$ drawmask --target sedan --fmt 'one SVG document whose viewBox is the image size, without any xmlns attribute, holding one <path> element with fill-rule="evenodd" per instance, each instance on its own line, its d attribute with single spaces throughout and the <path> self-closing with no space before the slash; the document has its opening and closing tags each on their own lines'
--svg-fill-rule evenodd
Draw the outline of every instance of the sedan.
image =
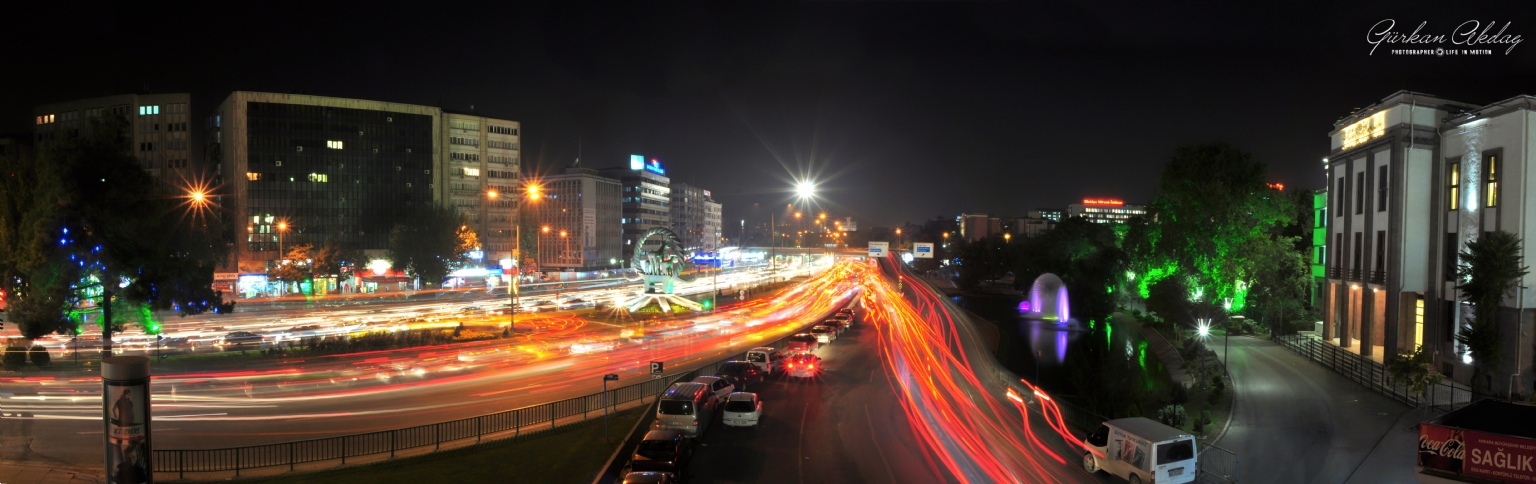
<svg viewBox="0 0 1536 484">
<path fill-rule="evenodd" d="M 755 393 L 741 392 L 731 393 L 725 405 L 722 420 L 726 426 L 739 427 L 758 427 L 762 412 L 762 403 Z"/>
<path fill-rule="evenodd" d="M 819 344 L 828 344 L 835 340 L 836 334 L 835 330 L 828 326 L 824 325 L 816 325 L 811 330 L 811 334 L 815 336 Z"/>
<path fill-rule="evenodd" d="M 748 384 L 763 382 L 764 378 L 764 372 L 753 363 L 745 361 L 730 361 L 721 365 L 715 375 L 731 381 L 737 389 L 745 390 Z"/>
<path fill-rule="evenodd" d="M 651 472 L 668 473 L 678 478 L 683 475 L 692 456 L 691 441 L 676 430 L 651 430 L 644 437 L 636 449 L 628 466 L 627 472 Z"/>
<path fill-rule="evenodd" d="M 792 377 L 803 378 L 810 378 L 819 376 L 821 359 L 817 356 L 813 354 L 802 354 L 791 358 L 787 365 L 787 374 Z"/>
<path fill-rule="evenodd" d="M 220 341 L 218 345 L 226 348 L 250 345 L 259 346 L 263 343 L 264 337 L 254 333 L 243 331 L 237 331 L 226 334 Z"/>
</svg>

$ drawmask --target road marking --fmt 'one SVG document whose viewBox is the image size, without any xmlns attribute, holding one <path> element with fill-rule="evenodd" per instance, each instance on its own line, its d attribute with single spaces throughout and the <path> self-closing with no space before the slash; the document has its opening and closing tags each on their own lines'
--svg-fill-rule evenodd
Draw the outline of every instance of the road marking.
<svg viewBox="0 0 1536 484">
<path fill-rule="evenodd" d="M 875 438 L 875 428 L 873 424 L 868 405 L 864 405 L 866 412 L 866 419 L 871 431 L 871 439 L 874 443 L 875 448 L 883 463 L 887 472 L 888 476 L 892 483 L 898 482 L 895 478 L 888 461 L 879 443 L 879 439 Z"/>
<path fill-rule="evenodd" d="M 797 452 L 799 459 L 797 459 L 799 478 L 799 483 L 804 484 L 804 476 L 803 461 L 806 460 L 803 453 L 803 434 L 805 421 L 808 411 L 809 402 L 808 401 L 803 409 L 799 432 L 799 437 L 797 443 Z"/>
</svg>

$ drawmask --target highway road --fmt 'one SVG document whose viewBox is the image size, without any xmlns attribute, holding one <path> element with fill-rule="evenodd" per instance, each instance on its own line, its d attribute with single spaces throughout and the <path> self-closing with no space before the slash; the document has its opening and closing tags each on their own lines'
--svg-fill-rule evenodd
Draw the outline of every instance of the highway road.
<svg viewBox="0 0 1536 484">
<path fill-rule="evenodd" d="M 621 328 L 598 328 L 609 337 L 578 352 L 571 351 L 572 338 L 588 338 L 590 333 L 557 334 L 545 340 L 523 336 L 480 343 L 411 348 L 340 357 L 316 357 L 281 368 L 250 370 L 241 369 L 157 376 L 153 384 L 156 447 L 161 448 L 219 448 L 315 438 L 434 423 L 596 393 L 601 386 L 601 374 L 620 373 L 622 385 L 648 380 L 648 361 L 659 360 L 680 371 L 788 335 L 854 297 L 858 289 L 846 271 L 834 268 L 772 297 L 723 308 L 717 313 L 646 325 L 644 336 L 620 338 Z M 43 464 L 97 466 L 101 460 L 100 382 L 94 377 L 48 378 L 0 382 L 0 405 L 8 416 L 0 420 L 0 459 Z"/>
</svg>

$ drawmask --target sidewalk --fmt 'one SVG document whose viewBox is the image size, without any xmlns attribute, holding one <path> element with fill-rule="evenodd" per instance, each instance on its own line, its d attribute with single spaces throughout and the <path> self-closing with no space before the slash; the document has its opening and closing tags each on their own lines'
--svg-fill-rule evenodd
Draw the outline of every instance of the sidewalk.
<svg viewBox="0 0 1536 484">
<path fill-rule="evenodd" d="M 50 484 L 65 483 L 96 483 L 105 482 L 104 476 L 100 472 L 88 471 L 84 469 L 72 468 L 61 468 L 45 466 L 34 466 L 5 463 L 0 463 L 0 483 L 11 484 L 21 484 L 44 483 Z"/>
</svg>

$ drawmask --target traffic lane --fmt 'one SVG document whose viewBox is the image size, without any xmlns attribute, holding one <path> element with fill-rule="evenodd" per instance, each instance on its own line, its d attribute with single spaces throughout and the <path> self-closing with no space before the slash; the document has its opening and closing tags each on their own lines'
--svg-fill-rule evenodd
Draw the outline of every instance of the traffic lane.
<svg viewBox="0 0 1536 484">
<path fill-rule="evenodd" d="M 1239 474 L 1244 482 L 1263 483 L 1315 482 L 1320 483 L 1344 483 L 1388 432 L 1401 431 L 1396 425 L 1397 418 L 1410 409 L 1271 342 L 1247 337 L 1229 339 L 1231 356 L 1228 363 L 1237 397 L 1234 415 L 1226 434 L 1215 444 L 1238 454 L 1241 463 Z M 1412 482 L 1413 476 L 1411 467 L 1396 475 L 1365 480 L 1369 482 Z M 1408 447 L 1399 452 L 1412 453 L 1414 448 Z M 1211 345 L 1219 353 L 1223 351 L 1218 345 Z"/>
<path fill-rule="evenodd" d="M 693 483 L 741 483 L 764 482 L 803 483 L 853 483 L 958 482 L 941 471 L 915 437 L 878 354 L 876 329 L 860 322 L 831 344 L 818 349 L 824 371 L 820 379 L 774 378 L 749 388 L 763 399 L 764 414 L 757 429 L 725 427 L 718 419 L 701 440 L 690 468 Z"/>
</svg>

